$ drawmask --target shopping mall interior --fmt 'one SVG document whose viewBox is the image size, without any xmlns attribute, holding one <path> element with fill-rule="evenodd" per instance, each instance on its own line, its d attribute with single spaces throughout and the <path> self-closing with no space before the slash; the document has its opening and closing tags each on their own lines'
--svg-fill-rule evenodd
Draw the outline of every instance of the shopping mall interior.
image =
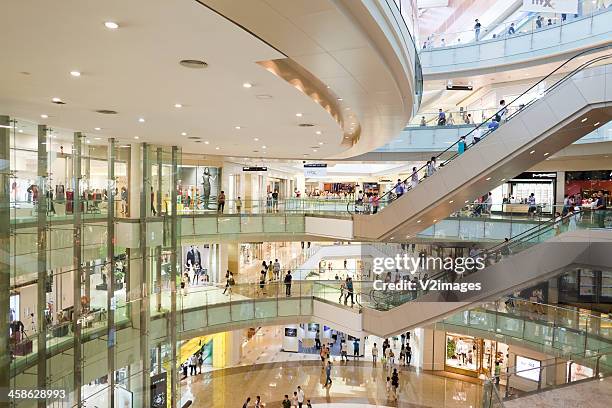
<svg viewBox="0 0 612 408">
<path fill-rule="evenodd" d="M 610 407 L 612 382 L 612 0 L 145 0 L 89 2 L 24 0 L 4 2 L 0 90 L 0 332 L 0 407 L 214 408 L 331 407 L 480 408 Z"/>
</svg>

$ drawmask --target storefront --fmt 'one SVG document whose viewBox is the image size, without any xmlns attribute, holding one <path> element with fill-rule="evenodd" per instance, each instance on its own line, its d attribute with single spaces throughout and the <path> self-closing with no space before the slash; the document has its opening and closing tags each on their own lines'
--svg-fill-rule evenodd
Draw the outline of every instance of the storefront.
<svg viewBox="0 0 612 408">
<path fill-rule="evenodd" d="M 447 371 L 468 376 L 477 377 L 481 374 L 490 375 L 494 372 L 495 361 L 499 362 L 503 371 L 507 365 L 508 346 L 504 343 L 463 335 L 451 333 L 446 333 L 446 350 L 444 368 Z"/>
<path fill-rule="evenodd" d="M 221 178 L 221 168 L 202 165 L 181 165 L 179 168 L 179 195 L 178 199 L 179 205 L 178 209 L 203 210 L 217 210 L 217 198 L 220 192 Z M 164 201 L 168 201 L 170 197 L 164 197 Z M 165 207 L 169 207 L 168 202 Z"/>
<path fill-rule="evenodd" d="M 612 204 L 611 200 L 612 184 L 612 170 L 599 170 L 595 171 L 574 171 L 565 173 L 565 195 L 579 196 L 584 200 L 592 199 L 598 191 L 603 190 L 604 196 L 608 198 L 608 207 Z"/>
<path fill-rule="evenodd" d="M 612 303 L 612 272 L 608 271 L 600 271 L 588 269 L 579 269 L 565 274 L 559 277 L 559 301 L 566 303 L 604 303 L 608 304 Z"/>
<path fill-rule="evenodd" d="M 496 212 L 515 213 L 527 213 L 528 209 L 527 200 L 533 192 L 537 205 L 541 207 L 542 212 L 548 214 L 552 212 L 556 194 L 556 182 L 557 174 L 554 172 L 547 173 L 539 172 L 525 172 L 497 187 L 491 191 L 493 204 L 492 211 Z"/>
</svg>

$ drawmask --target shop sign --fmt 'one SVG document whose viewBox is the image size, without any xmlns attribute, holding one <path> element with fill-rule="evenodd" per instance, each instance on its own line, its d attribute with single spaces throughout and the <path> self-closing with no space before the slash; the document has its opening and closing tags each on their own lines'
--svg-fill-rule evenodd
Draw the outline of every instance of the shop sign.
<svg viewBox="0 0 612 408">
<path fill-rule="evenodd" d="M 267 172 L 267 167 L 259 167 L 252 166 L 248 167 L 243 167 L 243 172 Z"/>
<path fill-rule="evenodd" d="M 539 172 L 525 172 L 518 175 L 519 176 L 513 178 L 513 180 L 520 180 L 541 179 L 539 180 L 546 179 L 556 179 L 557 175 L 556 172 L 545 173 Z"/>
<path fill-rule="evenodd" d="M 327 174 L 327 164 L 323 163 L 311 163 L 309 164 L 304 164 L 304 175 L 306 178 L 319 177 L 325 177 Z"/>
<path fill-rule="evenodd" d="M 578 0 L 523 0 L 523 5 L 520 10 L 526 12 L 533 12 L 556 13 L 563 13 L 578 14 Z"/>
</svg>

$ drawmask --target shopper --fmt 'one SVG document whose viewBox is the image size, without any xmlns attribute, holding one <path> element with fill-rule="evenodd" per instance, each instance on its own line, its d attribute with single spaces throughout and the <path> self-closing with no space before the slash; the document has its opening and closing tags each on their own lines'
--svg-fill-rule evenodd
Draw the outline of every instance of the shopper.
<svg viewBox="0 0 612 408">
<path fill-rule="evenodd" d="M 291 408 L 291 400 L 290 400 L 288 395 L 286 393 L 282 402 L 282 408 Z"/>
<path fill-rule="evenodd" d="M 204 360 L 203 359 L 203 354 L 201 351 L 197 356 L 197 365 L 199 373 L 200 374 L 202 374 L 202 368 Z"/>
<path fill-rule="evenodd" d="M 514 23 L 511 23 L 511 24 L 508 30 L 508 35 L 514 35 L 515 33 L 515 27 Z"/>
<path fill-rule="evenodd" d="M 312 408 L 312 405 L 310 399 L 308 399 L 307 402 L 306 407 L 308 408 Z"/>
<path fill-rule="evenodd" d="M 464 153 L 466 149 L 466 140 L 465 136 L 461 136 L 461 137 L 458 143 L 458 154 L 460 155 Z"/>
<path fill-rule="evenodd" d="M 248 396 L 245 402 L 242 407 L 243 408 L 249 408 L 249 404 L 251 400 L 250 396 L 249 398 Z"/>
<path fill-rule="evenodd" d="M 438 114 L 438 126 L 442 126 L 446 125 L 446 115 L 440 107 Z"/>
<path fill-rule="evenodd" d="M 279 279 L 280 278 L 280 274 L 281 266 L 277 258 L 275 261 L 273 265 L 272 266 L 273 270 L 273 274 L 275 279 Z"/>
<path fill-rule="evenodd" d="M 342 339 L 340 349 L 341 347 L 341 361 L 345 361 L 344 360 L 348 361 L 348 348 L 347 344 L 345 340 L 343 340 Z"/>
<path fill-rule="evenodd" d="M 352 278 L 348 277 L 347 276 L 346 283 L 346 290 L 347 292 L 345 298 L 345 302 L 343 303 L 347 304 L 347 299 L 350 298 L 351 300 L 351 307 L 355 306 L 354 305 L 354 291 L 353 282 Z"/>
<path fill-rule="evenodd" d="M 606 201 L 603 194 L 603 190 L 599 190 L 597 194 L 597 198 L 593 208 L 595 212 L 596 220 L 597 224 L 599 228 L 604 228 L 605 226 L 606 205 Z"/>
<path fill-rule="evenodd" d="M 376 364 L 378 356 L 378 350 L 377 345 L 378 344 L 374 343 L 372 349 L 372 359 L 374 364 Z"/>
<path fill-rule="evenodd" d="M 196 371 L 197 365 L 197 358 L 195 354 L 189 358 L 189 365 L 190 375 L 192 376 L 197 374 L 197 369 Z"/>
<path fill-rule="evenodd" d="M 257 394 L 254 406 L 254 408 L 263 408 L 264 406 L 264 405 L 261 400 L 261 397 L 258 395 Z"/>
<path fill-rule="evenodd" d="M 389 376 L 386 377 L 386 382 L 385 386 L 388 400 L 392 400 L 392 388 L 391 377 Z"/>
<path fill-rule="evenodd" d="M 499 101 L 500 108 L 498 114 L 499 118 L 496 117 L 497 121 L 500 123 L 507 120 L 508 110 L 506 103 L 504 99 L 503 99 Z"/>
<path fill-rule="evenodd" d="M 219 213 L 223 213 L 226 199 L 224 191 L 221 191 L 217 199 L 218 203 L 218 211 Z"/>
<path fill-rule="evenodd" d="M 411 346 L 408 344 L 407 343 L 406 352 L 406 358 L 407 364 L 409 367 L 411 363 L 412 353 Z"/>
<path fill-rule="evenodd" d="M 413 167 L 412 169 L 411 182 L 411 189 L 414 189 L 417 185 L 419 182 L 419 178 L 417 170 L 417 167 Z"/>
<path fill-rule="evenodd" d="M 259 285 L 260 293 L 263 296 L 265 293 L 265 288 L 266 278 L 266 274 L 265 270 L 262 270 L 260 273 Z"/>
<path fill-rule="evenodd" d="M 242 203 L 241 197 L 239 195 L 235 202 L 236 207 L 236 211 L 239 215 L 241 213 Z"/>
<path fill-rule="evenodd" d="M 495 383 L 498 387 L 500 383 L 501 369 L 500 360 L 496 360 L 494 369 Z"/>
<path fill-rule="evenodd" d="M 541 29 L 542 27 L 542 23 L 543 19 L 542 16 L 538 16 L 535 22 L 536 23 L 536 27 L 537 29 Z"/>
<path fill-rule="evenodd" d="M 475 22 L 474 29 L 475 37 L 475 41 L 479 41 L 480 37 L 481 27 L 482 26 L 478 19 L 476 19 Z"/>
<path fill-rule="evenodd" d="M 332 364 L 330 360 L 328 360 L 325 369 L 326 379 L 324 387 L 327 387 L 328 383 L 331 387 L 332 382 L 331 378 L 331 374 Z"/>
<path fill-rule="evenodd" d="M 153 216 L 155 216 L 157 215 L 157 211 L 156 211 L 154 199 L 155 195 L 153 187 L 151 185 L 150 190 L 150 199 L 151 209 Z"/>
<path fill-rule="evenodd" d="M 300 386 L 298 386 L 297 389 L 297 404 L 298 408 L 302 408 L 304 403 L 305 397 L 304 391 L 302 390 Z"/>
<path fill-rule="evenodd" d="M 400 179 L 398 179 L 395 188 L 395 193 L 397 198 L 399 198 L 404 194 L 405 186 L 402 180 Z"/>
<path fill-rule="evenodd" d="M 399 377 L 396 367 L 395 369 L 394 367 L 393 372 L 391 379 L 391 383 L 393 391 L 393 394 L 394 400 L 397 400 L 397 394 L 399 386 Z"/>
<path fill-rule="evenodd" d="M 359 343 L 358 339 L 355 339 L 353 343 L 353 353 L 354 359 L 360 357 L 359 347 Z"/>
<path fill-rule="evenodd" d="M 531 217 L 535 217 L 537 209 L 536 205 L 536 201 L 534 193 L 531 193 L 527 200 L 528 206 L 528 215 L 531 219 Z"/>
<path fill-rule="evenodd" d="M 291 296 L 291 287 L 292 277 L 291 272 L 292 271 L 288 270 L 286 275 L 284 279 L 284 281 L 286 288 L 286 295 L 287 297 Z"/>
<path fill-rule="evenodd" d="M 422 116 L 420 123 L 420 126 L 423 127 L 427 125 L 425 116 Z"/>
</svg>

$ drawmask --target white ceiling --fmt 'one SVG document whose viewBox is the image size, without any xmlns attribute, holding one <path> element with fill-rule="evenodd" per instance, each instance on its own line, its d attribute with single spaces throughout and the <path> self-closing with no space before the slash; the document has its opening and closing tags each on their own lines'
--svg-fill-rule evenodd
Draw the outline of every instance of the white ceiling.
<svg viewBox="0 0 612 408">
<path fill-rule="evenodd" d="M 252 35 L 195 1 L 144 0 L 89 2 L 74 0 L 55 2 L 20 0 L 3 5 L 3 27 L 0 45 L 3 55 L 0 71 L 0 113 L 60 128 L 82 131 L 90 138 L 116 137 L 123 141 L 181 145 L 185 152 L 258 157 L 302 158 L 305 153 L 315 157 L 327 157 L 343 153 L 349 147 L 341 145 L 343 133 L 336 121 L 321 107 L 288 83 L 262 68 L 257 61 L 286 57 Z M 210 65 L 205 69 L 189 69 L 179 65 L 180 59 L 202 59 Z M 121 26 L 116 31 L 104 27 L 104 21 L 115 21 Z M 118 116 L 95 113 L 96 109 L 118 110 Z M 53 97 L 60 97 L 67 105 L 57 105 L 50 102 Z M 296 125 L 303 122 L 314 123 L 315 127 L 303 128 Z M 188 140 L 188 136 L 202 137 L 201 144 Z M 83 74 L 77 79 L 68 73 L 75 69 Z M 254 83 L 251 89 L 242 88 L 244 81 Z M 259 99 L 257 95 L 271 95 L 271 99 Z M 184 105 L 179 109 L 174 107 L 175 102 Z M 49 115 L 48 119 L 39 118 L 41 114 Z"/>
</svg>

